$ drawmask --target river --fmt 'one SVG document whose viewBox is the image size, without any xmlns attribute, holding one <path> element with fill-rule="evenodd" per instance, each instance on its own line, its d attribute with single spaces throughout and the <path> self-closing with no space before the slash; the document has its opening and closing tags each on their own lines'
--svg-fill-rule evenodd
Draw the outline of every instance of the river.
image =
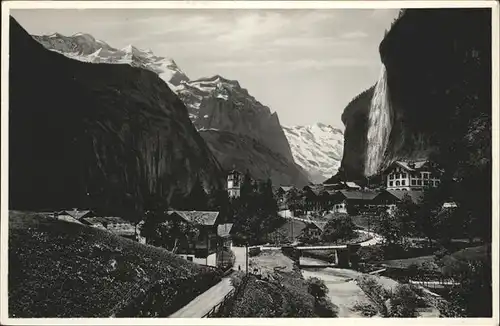
<svg viewBox="0 0 500 326">
<path fill-rule="evenodd" d="M 339 307 L 339 312 L 338 317 L 346 317 L 363 318 L 363 315 L 353 309 L 356 303 L 368 303 L 369 299 L 359 287 L 356 283 L 354 279 L 363 274 L 353 270 L 337 268 L 311 268 L 302 268 L 302 273 L 305 278 L 312 277 L 316 277 L 324 281 L 329 290 L 328 295 L 332 303 Z M 321 265 L 328 264 L 322 260 L 305 257 L 301 257 L 301 258 L 305 264 L 312 265 L 316 264 Z M 383 277 L 379 280 L 385 284 L 382 285 L 392 287 L 396 285 L 396 281 Z"/>
</svg>

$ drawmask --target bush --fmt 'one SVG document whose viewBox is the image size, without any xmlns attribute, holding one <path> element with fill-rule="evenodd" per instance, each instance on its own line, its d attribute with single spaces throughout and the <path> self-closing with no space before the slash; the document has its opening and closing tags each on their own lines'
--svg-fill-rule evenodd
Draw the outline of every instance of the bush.
<svg viewBox="0 0 500 326">
<path fill-rule="evenodd" d="M 419 305 L 419 299 L 416 293 L 412 289 L 409 285 L 405 284 L 401 285 L 397 285 L 395 290 L 392 294 L 390 301 L 390 317 L 417 317 L 418 313 L 417 308 Z"/>
<path fill-rule="evenodd" d="M 375 277 L 364 275 L 356 279 L 357 284 L 363 291 L 375 306 L 377 310 L 383 317 L 389 317 L 389 312 L 385 303 L 387 299 L 391 298 L 391 293 L 381 286 Z"/>
<path fill-rule="evenodd" d="M 217 259 L 217 267 L 218 267 L 224 270 L 228 270 L 228 269 L 233 267 L 235 262 L 235 255 L 233 251 L 229 249 L 224 248 L 220 250 L 219 250 L 216 255 Z"/>
<path fill-rule="evenodd" d="M 359 257 L 361 262 L 371 263 L 380 262 L 384 260 L 385 259 L 384 254 L 384 250 L 380 247 L 382 246 L 367 246 L 365 247 L 361 247 L 358 252 Z"/>
<path fill-rule="evenodd" d="M 308 287 L 308 292 L 314 297 L 315 301 L 315 314 L 320 317 L 337 317 L 338 313 L 338 307 L 337 307 L 331 303 L 327 296 L 328 291 L 329 291 L 323 280 L 315 277 L 306 279 L 306 283 Z"/>
<path fill-rule="evenodd" d="M 345 214 L 337 216 L 327 222 L 321 237 L 323 241 L 328 242 L 334 242 L 340 239 L 349 239 L 353 238 L 356 234 L 355 230 L 355 226 L 350 217 Z"/>
<path fill-rule="evenodd" d="M 359 311 L 365 317 L 371 317 L 375 316 L 378 312 L 377 308 L 372 304 L 370 303 L 356 303 L 353 308 L 354 308 L 355 311 Z"/>
</svg>

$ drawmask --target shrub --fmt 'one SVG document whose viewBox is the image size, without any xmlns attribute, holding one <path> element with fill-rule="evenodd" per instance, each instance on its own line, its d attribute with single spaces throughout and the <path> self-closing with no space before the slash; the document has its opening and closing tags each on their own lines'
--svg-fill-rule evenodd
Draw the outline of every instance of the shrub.
<svg viewBox="0 0 500 326">
<path fill-rule="evenodd" d="M 314 310 L 316 315 L 320 317 L 337 317 L 338 313 L 338 307 L 337 307 L 331 303 L 327 296 L 328 289 L 323 280 L 315 277 L 311 277 L 306 280 L 306 283 L 308 287 L 308 293 L 314 297 L 315 301 L 315 306 Z"/>
<path fill-rule="evenodd" d="M 347 215 L 343 214 L 336 217 L 328 221 L 323 232 L 321 237 L 323 241 L 330 242 L 334 242 L 340 239 L 349 239 L 353 238 L 356 234 L 355 230 L 355 226 L 351 218 Z"/>
<path fill-rule="evenodd" d="M 361 303 L 357 302 L 353 307 L 355 311 L 359 311 L 365 317 L 371 317 L 375 316 L 378 312 L 377 308 L 372 304 L 370 303 Z"/>
<path fill-rule="evenodd" d="M 217 259 L 217 267 L 218 267 L 224 270 L 228 270 L 230 268 L 234 266 L 235 260 L 235 255 L 233 251 L 229 249 L 224 248 L 220 250 L 219 250 L 216 255 Z"/>
<path fill-rule="evenodd" d="M 395 290 L 392 295 L 390 301 L 390 317 L 415 317 L 418 315 L 417 308 L 419 306 L 419 302 L 417 294 L 413 291 L 409 285 L 405 284 L 401 285 L 397 285 Z"/>
<path fill-rule="evenodd" d="M 391 296 L 389 292 L 379 284 L 375 277 L 364 275 L 356 279 L 357 284 L 363 291 L 375 306 L 377 310 L 382 316 L 387 317 L 389 316 L 389 311 L 388 311 L 385 303 L 387 299 Z"/>
<path fill-rule="evenodd" d="M 379 246 L 367 246 L 365 247 L 361 247 L 358 252 L 359 257 L 361 262 L 372 263 L 383 261 L 385 259 L 384 254 L 384 250 Z"/>
</svg>

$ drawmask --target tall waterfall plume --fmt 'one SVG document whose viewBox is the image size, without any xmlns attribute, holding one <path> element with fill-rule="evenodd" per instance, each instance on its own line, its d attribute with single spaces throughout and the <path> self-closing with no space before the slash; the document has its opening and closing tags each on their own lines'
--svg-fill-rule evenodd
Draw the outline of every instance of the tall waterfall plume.
<svg viewBox="0 0 500 326">
<path fill-rule="evenodd" d="M 367 137 L 367 142 L 364 171 L 366 176 L 370 176 L 376 174 L 383 161 L 385 151 L 389 140 L 389 136 L 392 128 L 392 110 L 390 100 L 390 96 L 387 81 L 387 74 L 384 64 L 382 67 L 379 79 L 375 87 L 370 106 Z"/>
</svg>

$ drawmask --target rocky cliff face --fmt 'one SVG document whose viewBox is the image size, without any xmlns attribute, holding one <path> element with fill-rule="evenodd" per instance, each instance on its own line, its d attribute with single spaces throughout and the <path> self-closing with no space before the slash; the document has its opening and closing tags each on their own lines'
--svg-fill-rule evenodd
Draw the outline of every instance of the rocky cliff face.
<svg viewBox="0 0 500 326">
<path fill-rule="evenodd" d="M 199 130 L 206 129 L 214 129 L 226 131 L 244 136 L 248 136 L 259 141 L 273 151 L 280 154 L 293 163 L 293 158 L 289 144 L 280 124 L 277 114 L 251 96 L 247 90 L 241 87 L 238 81 L 230 80 L 217 75 L 209 78 L 204 78 L 184 83 L 177 90 L 181 99 L 186 102 L 194 123 Z M 198 94 L 198 98 L 191 93 Z"/>
<path fill-rule="evenodd" d="M 471 144 L 476 143 L 482 148 L 480 156 L 487 160 L 491 155 L 490 148 L 479 144 L 487 143 L 491 128 L 491 15 L 488 9 L 416 9 L 405 11 L 393 25 L 379 46 L 383 67 L 380 79 L 372 91 L 364 92 L 345 109 L 343 120 L 346 127 L 344 153 L 341 170 L 351 179 L 375 174 L 396 159 L 433 157 L 452 170 L 459 160 L 459 152 L 471 153 Z"/>
<path fill-rule="evenodd" d="M 153 198 L 160 199 L 169 198 L 175 189 L 188 192 L 198 176 L 207 187 L 222 187 L 224 179 L 218 163 L 190 120 L 185 106 L 154 72 L 125 65 L 92 64 L 69 59 L 57 53 L 47 50 L 30 36 L 11 18 L 10 32 L 9 143 L 9 200 L 11 209 L 29 209 L 75 207 L 94 207 L 123 208 L 126 201 L 143 202 L 147 209 Z"/>
<path fill-rule="evenodd" d="M 231 169 L 236 168 L 243 171 L 248 170 L 252 172 L 252 177 L 260 179 L 271 178 L 275 184 L 281 184 L 302 186 L 308 183 L 307 173 L 295 163 L 289 143 L 281 126 L 276 112 L 272 113 L 270 109 L 259 102 L 245 89 L 241 87 L 238 81 L 232 80 L 217 75 L 212 77 L 184 82 L 175 89 L 188 108 L 191 119 L 225 169 Z M 261 163 L 260 167 L 253 166 L 257 161 Z M 244 154 L 243 149 L 250 151 Z M 230 142 L 226 141 L 230 138 Z"/>
<path fill-rule="evenodd" d="M 271 150 L 259 141 L 251 137 L 237 134 L 232 132 L 217 130 L 204 129 L 199 131 L 200 134 L 204 139 L 214 154 L 218 159 L 221 165 L 227 169 L 236 169 L 240 171 L 244 171 L 248 170 L 253 177 L 262 179 L 266 178 L 270 178 L 274 185 L 294 185 L 303 186 L 307 184 L 307 180 L 304 176 L 304 172 L 301 167 L 291 162 L 283 156 Z"/>
</svg>

